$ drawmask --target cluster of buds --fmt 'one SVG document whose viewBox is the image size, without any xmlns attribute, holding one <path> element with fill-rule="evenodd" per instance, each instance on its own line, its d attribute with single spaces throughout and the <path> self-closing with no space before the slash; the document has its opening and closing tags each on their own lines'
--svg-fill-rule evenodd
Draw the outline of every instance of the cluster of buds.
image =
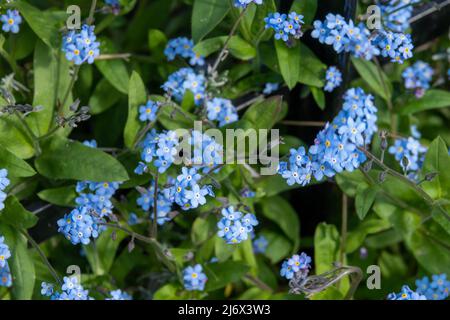
<svg viewBox="0 0 450 320">
<path fill-rule="evenodd" d="M 86 106 L 79 107 L 80 103 L 80 102 L 79 98 L 70 106 L 70 110 L 73 114 L 68 116 L 68 117 L 57 115 L 56 117 L 56 121 L 59 127 L 65 127 L 67 124 L 69 127 L 76 128 L 80 122 L 86 121 L 91 118 L 90 111 L 90 107 Z"/>
</svg>

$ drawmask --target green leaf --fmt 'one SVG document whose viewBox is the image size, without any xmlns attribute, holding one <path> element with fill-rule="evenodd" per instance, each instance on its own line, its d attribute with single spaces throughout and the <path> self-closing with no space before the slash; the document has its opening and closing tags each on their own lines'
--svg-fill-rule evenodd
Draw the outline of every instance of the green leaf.
<svg viewBox="0 0 450 320">
<path fill-rule="evenodd" d="M 256 51 L 254 47 L 249 43 L 240 37 L 238 36 L 233 36 L 230 40 L 228 45 L 228 49 L 233 56 L 241 60 L 246 61 L 252 59 L 256 56 Z M 198 54 L 207 57 L 212 54 L 222 49 L 228 37 L 225 36 L 207 39 L 200 42 L 194 47 L 194 51 Z"/>
<path fill-rule="evenodd" d="M 16 117 L 10 116 L 4 116 L 0 117 L 0 140 L 3 147 L 7 149 L 19 158 L 24 159 L 31 158 L 35 153 L 32 141 L 31 140 L 25 131 L 25 130 Z M 0 102 L 3 107 L 6 103 L 0 96 Z"/>
<path fill-rule="evenodd" d="M 35 165 L 38 172 L 47 178 L 56 179 L 61 179 L 86 180 L 96 182 L 116 182 L 125 181 L 129 179 L 127 172 L 120 162 L 113 157 L 97 149 L 86 146 L 79 142 L 70 140 L 59 136 L 54 136 L 52 139 L 45 141 L 42 147 L 42 153 L 35 161 Z"/>
<path fill-rule="evenodd" d="M 193 40 L 197 43 L 214 29 L 225 17 L 229 11 L 230 7 L 227 1 L 219 0 L 195 0 L 193 8 L 192 19 L 192 36 Z"/>
<path fill-rule="evenodd" d="M 322 223 L 317 226 L 314 237 L 314 261 L 316 270 L 316 274 L 320 274 L 325 272 L 331 270 L 334 262 L 338 261 L 339 251 L 339 241 L 340 243 L 339 233 L 334 225 L 329 225 L 325 223 Z"/>
<path fill-rule="evenodd" d="M 310 87 L 314 99 L 321 110 L 324 110 L 326 105 L 325 96 L 325 95 L 322 89 L 317 87 L 312 87 L 314 86 Z"/>
<path fill-rule="evenodd" d="M 15 155 L 7 149 L 0 144 L 0 168 L 8 169 L 8 175 L 15 177 L 28 177 L 32 176 L 36 174 L 35 170 L 26 162 Z"/>
<path fill-rule="evenodd" d="M 75 200 L 78 195 L 75 190 L 75 185 L 67 186 L 57 188 L 47 189 L 41 191 L 37 194 L 39 198 L 49 203 L 60 206 L 67 207 L 75 207 L 76 205 Z"/>
<path fill-rule="evenodd" d="M 210 264 L 205 267 L 205 273 L 208 278 L 205 288 L 206 291 L 213 291 L 224 287 L 230 283 L 237 282 L 248 272 L 249 268 L 246 264 L 238 261 L 225 261 L 227 262 Z"/>
<path fill-rule="evenodd" d="M 34 54 L 34 90 L 33 105 L 42 107 L 41 111 L 29 114 L 26 118 L 27 122 L 36 135 L 41 136 L 48 132 L 54 119 L 55 107 L 58 102 L 62 103 L 70 84 L 69 62 L 65 58 L 63 54 L 57 54 L 42 42 L 38 40 Z M 71 102 L 70 95 L 65 104 L 60 111 L 66 111 Z"/>
<path fill-rule="evenodd" d="M 215 240 L 214 249 L 215 255 L 218 259 L 220 262 L 227 260 L 233 254 L 237 247 L 237 245 L 235 245 L 227 244 L 225 240 L 217 236 L 214 236 Z"/>
<path fill-rule="evenodd" d="M 294 251 L 298 248 L 300 241 L 300 224 L 297 213 L 295 211 L 289 203 L 289 202 L 278 196 L 275 196 L 270 198 L 266 198 L 261 201 L 262 211 L 265 216 L 279 226 L 288 238 L 293 242 L 294 246 Z"/>
<path fill-rule="evenodd" d="M 138 134 L 141 129 L 142 125 L 139 119 L 139 106 L 146 104 L 147 100 L 147 95 L 145 86 L 140 76 L 137 72 L 133 72 L 129 84 L 129 93 L 128 112 L 128 116 L 124 132 L 124 137 L 125 145 L 129 148 L 133 148 Z"/>
<path fill-rule="evenodd" d="M 346 244 L 346 252 L 351 253 L 360 248 L 367 236 L 367 235 L 372 234 L 378 233 L 385 230 L 390 229 L 391 225 L 388 221 L 380 219 L 367 219 L 361 223 L 354 229 L 348 233 Z"/>
<path fill-rule="evenodd" d="M 108 229 L 102 233 L 95 241 L 95 245 L 92 243 L 83 247 L 87 258 L 95 274 L 100 275 L 108 274 L 108 273 L 112 266 L 120 243 L 127 235 L 126 233 L 120 230 L 114 230 Z M 115 235 L 115 240 L 112 240 L 112 235 L 114 231 Z"/>
<path fill-rule="evenodd" d="M 128 95 L 129 85 L 129 80 L 130 80 L 128 72 L 126 65 L 124 61 L 120 59 L 114 59 L 112 60 L 96 60 L 95 64 L 99 70 L 103 75 L 110 83 L 110 84 L 120 92 Z M 113 45 L 111 41 L 105 38 L 101 38 L 101 51 L 103 54 L 108 53 L 114 53 Z"/>
<path fill-rule="evenodd" d="M 431 144 L 426 155 L 422 171 L 424 174 L 437 173 L 437 176 L 431 181 L 426 181 L 421 184 L 423 188 L 432 198 L 436 199 L 445 198 L 450 199 L 450 158 L 446 144 L 442 138 L 438 136 Z"/>
<path fill-rule="evenodd" d="M 298 82 L 311 86 L 319 87 L 323 87 L 324 83 L 324 76 L 327 66 L 321 62 L 321 61 L 307 46 L 302 43 L 299 44 L 300 54 L 300 71 Z"/>
<path fill-rule="evenodd" d="M 403 106 L 399 112 L 400 114 L 405 115 L 428 110 L 440 108 L 445 108 L 450 106 L 450 92 L 442 90 L 434 89 L 426 91 L 425 95 L 421 98 L 412 98 Z"/>
<path fill-rule="evenodd" d="M 13 196 L 9 196 L 4 203 L 5 207 L 0 213 L 0 221 L 5 224 L 12 226 L 18 229 L 28 229 L 32 227 L 37 223 L 38 219 L 34 214 L 26 210 L 18 200 Z"/>
<path fill-rule="evenodd" d="M 264 255 L 269 258 L 272 263 L 274 264 L 279 262 L 291 253 L 293 247 L 289 240 L 285 237 L 275 232 L 269 231 L 263 231 L 261 234 L 267 239 L 268 245 Z"/>
<path fill-rule="evenodd" d="M 59 47 L 60 39 L 60 35 L 59 28 L 58 24 L 64 22 L 64 15 L 58 15 L 54 13 L 47 11 L 41 11 L 24 1 L 15 1 L 13 5 L 15 7 L 20 11 L 20 13 L 24 18 L 31 28 L 36 34 L 44 43 L 50 47 L 57 48 Z"/>
<path fill-rule="evenodd" d="M 372 206 L 379 190 L 377 186 L 366 187 L 365 185 L 360 185 L 357 190 L 355 201 L 355 207 L 357 214 L 360 219 L 361 220 L 365 220 L 364 219 Z"/>
<path fill-rule="evenodd" d="M 111 107 L 118 102 L 121 97 L 121 93 L 116 90 L 106 79 L 102 78 L 98 83 L 92 95 L 89 100 L 89 105 L 91 114 L 99 114 L 107 110 Z"/>
<path fill-rule="evenodd" d="M 148 43 L 151 55 L 162 61 L 165 57 L 164 55 L 164 51 L 168 41 L 167 37 L 162 31 L 155 29 L 150 29 L 148 33 Z"/>
<path fill-rule="evenodd" d="M 11 293 L 13 298 L 19 300 L 29 300 L 32 298 L 36 275 L 33 260 L 27 248 L 27 239 L 20 231 L 12 228 L 4 224 L 0 224 L 0 233 L 5 237 L 5 241 L 11 252 L 11 256 L 8 261 L 12 277 L 12 282 L 13 284 Z"/>
<path fill-rule="evenodd" d="M 250 122 L 253 128 L 257 130 L 260 129 L 271 129 L 275 125 L 278 120 L 281 111 L 282 105 L 282 96 L 275 96 L 265 100 L 261 102 L 256 103 L 250 107 L 249 107 L 242 118 L 242 120 Z"/>
<path fill-rule="evenodd" d="M 278 59 L 278 62 L 281 74 L 283 77 L 285 82 L 289 88 L 289 89 L 293 89 L 299 81 L 300 75 L 300 70 L 301 60 L 300 51 L 298 46 L 289 47 L 282 41 L 275 40 L 275 46 Z"/>
<path fill-rule="evenodd" d="M 200 217 L 195 220 L 192 226 L 191 236 L 192 240 L 192 242 L 196 245 L 198 245 L 204 242 L 213 234 L 214 234 L 215 226 L 215 220 L 213 216 L 209 216 L 208 218 L 204 218 Z"/>
<path fill-rule="evenodd" d="M 290 12 L 294 11 L 295 12 L 304 16 L 304 21 L 306 25 L 311 24 L 315 16 L 317 10 L 317 6 L 318 6 L 317 0 L 294 0 L 293 4 L 292 4 Z"/>
<path fill-rule="evenodd" d="M 351 59 L 354 66 L 362 78 L 367 83 L 374 93 L 386 100 L 390 100 L 392 96 L 392 85 L 389 79 L 382 70 L 378 70 L 377 66 L 373 63 L 369 61 L 352 57 Z"/>
</svg>

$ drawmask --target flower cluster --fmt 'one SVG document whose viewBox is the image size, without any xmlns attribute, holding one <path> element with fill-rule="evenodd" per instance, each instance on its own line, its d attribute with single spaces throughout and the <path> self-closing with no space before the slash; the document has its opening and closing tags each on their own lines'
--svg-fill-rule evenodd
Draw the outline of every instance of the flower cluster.
<svg viewBox="0 0 450 320">
<path fill-rule="evenodd" d="M 205 59 L 200 55 L 195 53 L 193 49 L 194 45 L 193 41 L 185 37 L 178 37 L 169 41 L 165 49 L 164 53 L 168 60 L 172 61 L 178 56 L 183 57 L 181 58 L 189 59 L 189 64 L 192 66 L 203 66 L 205 63 Z"/>
<path fill-rule="evenodd" d="M 279 85 L 278 83 L 266 83 L 264 88 L 263 90 L 263 94 L 268 95 L 272 94 L 273 93 L 278 90 L 280 86 Z"/>
<path fill-rule="evenodd" d="M 141 156 L 141 161 L 135 171 L 138 174 L 142 174 L 148 170 L 147 166 L 151 163 L 158 168 L 158 173 L 164 173 L 174 162 L 177 158 L 179 153 L 179 148 L 183 147 L 180 143 L 180 137 L 183 140 L 187 139 L 188 145 L 194 149 L 193 153 L 183 154 L 184 162 L 189 165 L 193 165 L 205 172 L 209 171 L 216 165 L 223 163 L 223 146 L 217 143 L 214 139 L 207 135 L 195 130 L 191 133 L 189 137 L 181 137 L 174 131 L 164 131 L 158 134 L 155 129 L 146 135 L 144 140 L 141 144 L 142 149 Z"/>
<path fill-rule="evenodd" d="M 233 206 L 222 209 L 222 216 L 223 216 L 217 225 L 218 229 L 218 236 L 226 240 L 227 244 L 237 244 L 248 239 L 249 235 L 253 232 L 254 226 L 258 225 L 258 221 L 254 215 L 249 213 L 243 215 L 243 213 L 239 211 L 235 211 Z"/>
<path fill-rule="evenodd" d="M 303 34 L 302 30 L 302 26 L 304 23 L 303 16 L 291 11 L 290 15 L 277 13 L 272 13 L 264 20 L 266 24 L 265 29 L 273 29 L 275 32 L 275 40 L 282 40 L 286 42 L 293 39 L 297 39 L 301 38 Z"/>
<path fill-rule="evenodd" d="M 324 43 L 332 46 L 337 53 L 348 52 L 358 58 L 362 58 L 369 60 L 376 56 L 380 55 L 384 57 L 390 58 L 392 62 L 403 63 L 404 60 L 412 57 L 412 51 L 413 47 L 410 35 L 381 30 L 374 37 L 362 22 L 356 26 L 353 21 L 346 22 L 344 18 L 338 14 L 336 15 L 329 13 L 324 22 L 317 20 L 314 23 L 314 29 L 311 34 L 312 37 L 318 39 L 320 43 Z"/>
<path fill-rule="evenodd" d="M 303 147 L 290 150 L 289 163 L 285 162 L 280 162 L 278 171 L 287 181 L 288 185 L 299 184 L 304 186 L 310 183 L 313 176 L 317 181 L 321 181 L 325 176 L 331 178 L 336 174 L 345 170 L 351 172 L 358 168 L 361 164 L 366 161 L 366 157 L 363 152 L 358 149 L 371 141 L 373 135 L 377 130 L 376 122 L 377 118 L 376 114 L 377 110 L 373 102 L 374 98 L 369 94 L 365 94 L 361 88 L 352 88 L 345 93 L 343 108 L 336 117 L 331 124 L 327 123 L 324 129 L 320 131 L 315 140 L 314 145 L 310 147 L 308 151 Z"/>
<path fill-rule="evenodd" d="M 92 238 L 97 238 L 102 228 L 98 224 L 100 218 L 95 216 L 86 206 L 82 206 L 74 209 L 68 214 L 62 218 L 57 221 L 58 228 L 58 232 L 62 233 L 70 242 L 74 245 L 81 243 L 85 245 L 89 244 Z"/>
<path fill-rule="evenodd" d="M 390 0 L 385 3 L 380 3 L 379 7 L 381 11 L 383 21 L 386 27 L 391 30 L 395 32 L 400 32 L 404 33 L 410 26 L 409 19 L 411 18 L 413 10 L 412 4 L 419 2 L 419 0 Z"/>
<path fill-rule="evenodd" d="M 206 275 L 203 273 L 203 269 L 201 265 L 197 263 L 197 265 L 188 267 L 183 270 L 183 274 L 184 286 L 186 290 L 191 291 L 203 291 L 206 283 L 208 279 Z"/>
<path fill-rule="evenodd" d="M 178 175 L 171 187 L 164 190 L 166 197 L 177 204 L 183 210 L 187 210 L 194 209 L 205 204 L 206 204 L 206 196 L 214 197 L 215 195 L 211 185 L 200 185 L 201 176 L 196 168 L 191 168 L 183 167 L 181 175 Z"/>
<path fill-rule="evenodd" d="M 234 0 L 234 3 L 235 7 L 242 8 L 246 8 L 249 4 L 254 3 L 258 5 L 261 5 L 263 2 L 263 0 Z"/>
<path fill-rule="evenodd" d="M 408 177 L 413 180 L 416 180 L 418 172 L 422 167 L 425 159 L 425 155 L 428 149 L 422 145 L 419 140 L 421 136 L 419 132 L 414 127 L 412 129 L 413 135 L 412 137 L 404 138 L 399 138 L 395 140 L 394 145 L 389 147 L 388 152 L 396 157 L 395 158 L 400 164 L 405 173 L 407 173 Z"/>
<path fill-rule="evenodd" d="M 156 120 L 157 114 L 161 104 L 159 102 L 155 102 L 150 100 L 144 105 L 139 106 L 139 120 L 143 122 L 149 121 L 152 122 Z"/>
<path fill-rule="evenodd" d="M 77 277 L 73 276 L 71 277 L 64 277 L 63 282 L 61 289 L 61 293 L 54 290 L 54 286 L 51 284 L 43 282 L 41 285 L 41 293 L 43 296 L 50 297 L 51 300 L 93 300 L 88 294 L 89 294 L 88 290 L 85 290 L 79 282 Z"/>
<path fill-rule="evenodd" d="M 234 122 L 238 120 L 238 116 L 236 108 L 230 100 L 221 98 L 214 98 L 211 100 L 207 101 L 206 105 L 207 111 L 207 116 L 209 120 L 214 121 L 218 121 L 220 127 L 221 127 Z"/>
<path fill-rule="evenodd" d="M 162 86 L 163 90 L 168 94 L 174 97 L 177 102 L 181 102 L 187 90 L 191 91 L 194 96 L 195 104 L 198 106 L 202 104 L 205 96 L 206 90 L 206 79 L 204 75 L 195 73 L 194 69 L 188 68 L 182 68 L 169 76 L 167 81 Z"/>
<path fill-rule="evenodd" d="M 94 62 L 95 58 L 99 56 L 100 52 L 100 43 L 96 40 L 96 36 L 94 32 L 94 26 L 83 25 L 79 32 L 73 30 L 68 33 L 63 39 L 62 51 L 65 52 L 66 59 L 69 61 L 73 61 L 76 65 L 80 65 L 87 61 L 90 65 Z"/>
<path fill-rule="evenodd" d="M 7 10 L 6 13 L 1 15 L 0 19 L 3 24 L 2 26 L 2 30 L 6 32 L 17 33 L 20 31 L 20 25 L 22 22 L 22 18 L 17 10 Z"/>
<path fill-rule="evenodd" d="M 327 69 L 326 74 L 326 84 L 324 88 L 324 90 L 328 92 L 332 92 L 333 90 L 341 85 L 342 81 L 342 73 L 334 66 L 332 66 Z"/>
<path fill-rule="evenodd" d="M 420 294 L 425 296 L 429 300 L 442 300 L 446 299 L 449 295 L 450 287 L 450 282 L 447 278 L 447 274 L 441 274 L 439 275 L 433 275 L 430 281 L 430 277 L 424 277 L 421 279 L 416 280 L 415 285 L 416 283 L 417 288 L 416 292 Z"/>
<path fill-rule="evenodd" d="M 253 241 L 253 250 L 255 254 L 261 254 L 265 253 L 266 249 L 267 249 L 268 243 L 267 239 L 263 236 L 261 235 Z"/>
<path fill-rule="evenodd" d="M 111 291 L 110 294 L 111 298 L 107 298 L 104 300 L 133 300 L 131 295 L 128 294 L 128 293 L 121 291 L 123 290 L 118 289 L 118 290 Z"/>
<path fill-rule="evenodd" d="M 92 210 L 99 216 L 103 218 L 111 214 L 113 207 L 111 199 L 116 191 L 118 190 L 119 186 L 119 182 L 99 182 L 101 183 L 94 182 L 84 181 L 82 182 L 78 182 L 76 186 L 76 190 L 79 194 L 75 201 L 79 206 L 85 207 Z M 83 193 L 84 191 L 88 191 L 88 193 Z"/>
<path fill-rule="evenodd" d="M 10 287 L 12 284 L 12 279 L 9 267 L 7 260 L 11 257 L 11 253 L 9 247 L 4 241 L 4 237 L 0 235 L 0 286 L 6 287 Z"/>
<path fill-rule="evenodd" d="M 413 65 L 405 69 L 402 74 L 406 88 L 414 90 L 416 97 L 419 98 L 425 94 L 426 90 L 430 88 L 430 83 L 432 79 L 434 72 L 430 65 L 427 63 L 422 61 L 418 61 Z"/>
<path fill-rule="evenodd" d="M 173 218 L 168 215 L 172 210 L 173 201 L 169 198 L 167 193 L 162 190 L 158 190 L 157 199 L 157 223 L 162 226 L 166 222 L 170 221 Z M 137 204 L 145 211 L 150 211 L 150 209 L 154 209 L 154 186 L 151 181 L 151 185 L 149 189 L 145 189 L 141 191 L 141 196 L 137 200 Z M 154 218 L 153 212 L 149 212 L 150 219 Z"/>
<path fill-rule="evenodd" d="M 407 285 L 403 286 L 401 292 L 397 294 L 395 293 L 390 293 L 387 298 L 389 300 L 427 300 L 427 298 L 423 295 L 410 289 Z"/>
<path fill-rule="evenodd" d="M 0 211 L 4 209 L 4 202 L 7 196 L 5 192 L 4 191 L 9 184 L 10 184 L 10 180 L 7 178 L 8 174 L 8 170 L 6 169 L 0 169 Z"/>
<path fill-rule="evenodd" d="M 280 272 L 281 276 L 289 280 L 293 278 L 295 274 L 301 278 L 306 278 L 308 275 L 311 267 L 311 263 L 312 259 L 307 254 L 302 252 L 300 255 L 297 254 L 288 259 L 283 262 Z"/>
</svg>

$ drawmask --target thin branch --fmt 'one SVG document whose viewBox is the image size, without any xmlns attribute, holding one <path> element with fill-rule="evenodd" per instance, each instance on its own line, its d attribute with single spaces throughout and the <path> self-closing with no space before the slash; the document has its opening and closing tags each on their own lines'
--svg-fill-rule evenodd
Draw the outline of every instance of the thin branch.
<svg viewBox="0 0 450 320">
<path fill-rule="evenodd" d="M 22 231 L 22 234 L 26 237 L 28 241 L 37 251 L 39 255 L 45 264 L 56 281 L 58 283 L 61 285 L 64 284 L 56 271 L 48 260 L 45 254 L 38 245 L 33 238 L 29 235 L 27 231 Z"/>
<path fill-rule="evenodd" d="M 326 122 L 314 121 L 299 121 L 283 120 L 285 121 L 281 121 L 280 124 L 292 126 L 309 127 L 322 127 L 326 125 Z"/>
</svg>

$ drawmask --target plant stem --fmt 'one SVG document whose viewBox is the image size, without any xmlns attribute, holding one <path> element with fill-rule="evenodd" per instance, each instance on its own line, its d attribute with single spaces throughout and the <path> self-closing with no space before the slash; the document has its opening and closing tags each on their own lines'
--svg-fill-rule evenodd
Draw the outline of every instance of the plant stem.
<svg viewBox="0 0 450 320">
<path fill-rule="evenodd" d="M 340 261 L 341 265 L 344 265 L 345 260 L 346 242 L 347 238 L 348 218 L 348 198 L 347 196 L 344 192 L 342 195 L 342 209 L 341 240 L 340 257 Z"/>
<path fill-rule="evenodd" d="M 227 50 L 232 37 L 233 37 L 236 32 L 239 25 L 245 14 L 247 10 L 248 6 L 247 7 L 243 9 L 235 23 L 232 28 L 222 48 L 210 72 L 208 73 L 213 74 L 214 74 L 222 61 L 226 55 Z"/>
<path fill-rule="evenodd" d="M 151 234 L 154 239 L 157 239 L 157 225 L 158 209 L 157 205 L 158 191 L 158 184 L 159 176 L 158 171 L 155 176 L 154 185 L 154 193 L 153 218 Z"/>
<path fill-rule="evenodd" d="M 36 155 L 40 155 L 41 153 L 41 149 L 39 144 L 38 139 L 28 124 L 19 112 L 16 110 L 14 112 L 17 117 L 27 132 L 33 144 L 34 148 L 36 152 Z"/>
<path fill-rule="evenodd" d="M 280 122 L 280 124 L 282 124 L 291 126 L 310 127 L 322 127 L 326 125 L 326 122 L 316 121 L 298 121 L 285 120 Z"/>
<path fill-rule="evenodd" d="M 33 238 L 29 235 L 27 231 L 22 231 L 22 234 L 26 237 L 28 241 L 37 251 L 39 255 L 45 264 L 56 281 L 57 282 L 61 285 L 63 284 L 62 280 L 61 279 L 58 275 L 56 271 L 48 260 L 45 254 L 40 248 Z"/>
<path fill-rule="evenodd" d="M 87 21 L 87 24 L 90 25 L 94 22 L 94 17 L 97 1 L 98 0 L 92 0 L 91 6 L 89 14 Z"/>
<path fill-rule="evenodd" d="M 263 99 L 264 97 L 264 95 L 258 95 L 258 96 L 247 101 L 243 103 L 237 107 L 236 106 L 236 111 L 240 111 L 246 108 Z"/>
<path fill-rule="evenodd" d="M 386 165 L 366 149 L 359 147 L 357 148 L 364 153 L 368 158 L 374 161 L 379 167 L 392 176 L 397 178 L 401 181 L 408 185 L 416 191 L 431 207 L 435 207 L 450 221 L 450 216 L 442 206 L 438 204 L 436 204 L 434 200 L 419 186 L 414 182 L 409 179 L 403 175 L 393 170 Z"/>
</svg>

